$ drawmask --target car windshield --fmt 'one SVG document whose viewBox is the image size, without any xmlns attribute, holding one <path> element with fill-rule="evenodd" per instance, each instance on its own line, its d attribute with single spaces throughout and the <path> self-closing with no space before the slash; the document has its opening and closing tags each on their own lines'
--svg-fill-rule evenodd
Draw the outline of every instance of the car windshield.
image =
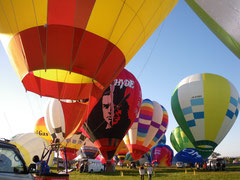
<svg viewBox="0 0 240 180">
<path fill-rule="evenodd" d="M 0 172 L 13 173 L 25 173 L 24 163 L 22 161 L 16 152 L 9 148 L 6 148 L 0 147 Z"/>
</svg>

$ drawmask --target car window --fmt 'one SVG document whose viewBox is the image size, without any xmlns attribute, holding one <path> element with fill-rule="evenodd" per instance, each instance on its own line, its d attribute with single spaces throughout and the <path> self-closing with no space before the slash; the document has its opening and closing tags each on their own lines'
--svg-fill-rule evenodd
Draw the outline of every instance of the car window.
<svg viewBox="0 0 240 180">
<path fill-rule="evenodd" d="M 23 173 L 24 171 L 24 165 L 22 161 L 16 153 L 12 149 L 4 148 L 0 147 L 0 172 L 13 173 Z"/>
</svg>

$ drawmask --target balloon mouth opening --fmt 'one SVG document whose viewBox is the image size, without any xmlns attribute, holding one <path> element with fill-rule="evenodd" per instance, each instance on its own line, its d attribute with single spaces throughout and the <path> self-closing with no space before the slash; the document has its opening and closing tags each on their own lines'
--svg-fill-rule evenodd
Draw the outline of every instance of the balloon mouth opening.
<svg viewBox="0 0 240 180">
<path fill-rule="evenodd" d="M 68 103 L 75 103 L 88 104 L 89 103 L 89 99 L 82 99 L 76 100 L 64 99 L 60 99 L 61 102 Z"/>
<path fill-rule="evenodd" d="M 97 86 L 98 88 L 103 89 L 104 89 L 104 86 L 99 82 L 93 78 L 87 76 L 83 74 L 78 73 L 69 71 L 70 70 L 56 69 L 39 69 L 41 70 L 36 70 L 29 73 L 33 74 L 36 77 L 49 81 L 59 82 L 63 83 L 74 84 L 93 84 Z"/>
</svg>

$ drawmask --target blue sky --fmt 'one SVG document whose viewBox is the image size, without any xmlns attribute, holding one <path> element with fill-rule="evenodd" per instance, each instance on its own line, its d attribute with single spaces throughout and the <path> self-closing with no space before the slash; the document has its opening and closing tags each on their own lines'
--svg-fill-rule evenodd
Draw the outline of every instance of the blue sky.
<svg viewBox="0 0 240 180">
<path fill-rule="evenodd" d="M 156 101 L 163 105 L 167 110 L 169 117 L 169 125 L 166 133 L 167 139 L 167 144 L 171 145 L 169 138 L 171 131 L 178 126 L 173 116 L 171 109 L 171 96 L 177 84 L 184 78 L 190 75 L 198 73 L 213 73 L 223 76 L 234 84 L 238 91 L 240 90 L 240 82 L 239 78 L 240 60 L 212 33 L 183 0 L 179 0 L 177 5 L 165 20 L 125 68 L 133 73 L 139 81 L 142 89 L 143 98 L 148 98 Z M 43 116 L 44 106 L 44 99 L 32 93 L 26 92 L 16 74 L 11 66 L 7 56 L 1 45 L 0 47 L 0 80 L 1 84 L 0 91 L 0 137 L 8 138 L 18 133 L 30 132 L 34 130 L 34 126 L 37 119 Z M 240 123 L 238 118 L 232 128 L 215 150 L 224 156 L 240 156 L 240 144 L 239 131 Z"/>
</svg>

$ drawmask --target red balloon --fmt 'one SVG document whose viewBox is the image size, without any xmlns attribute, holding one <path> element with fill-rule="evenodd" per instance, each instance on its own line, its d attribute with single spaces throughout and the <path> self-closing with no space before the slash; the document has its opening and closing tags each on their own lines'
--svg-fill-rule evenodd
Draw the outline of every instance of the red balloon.
<svg viewBox="0 0 240 180">
<path fill-rule="evenodd" d="M 77 157 L 77 153 L 78 149 L 69 148 L 65 148 L 67 159 L 67 161 L 70 161 L 76 158 Z M 65 154 L 64 149 L 61 149 L 59 152 L 61 157 L 62 157 L 65 162 Z"/>
<path fill-rule="evenodd" d="M 141 101 L 141 89 L 139 84 L 136 78 L 128 71 L 124 69 L 117 78 L 113 82 L 111 86 L 104 92 L 102 97 L 94 107 L 91 112 L 83 126 L 90 139 L 100 151 L 106 161 L 110 161 L 114 155 L 117 148 L 127 131 L 131 126 L 136 117 L 140 107 Z"/>
<path fill-rule="evenodd" d="M 167 145 L 158 145 L 154 147 L 153 147 L 151 151 L 151 157 L 153 165 L 155 163 L 156 163 L 160 165 L 161 166 L 171 166 L 172 161 L 173 157 L 173 152 L 171 148 Z"/>
</svg>

